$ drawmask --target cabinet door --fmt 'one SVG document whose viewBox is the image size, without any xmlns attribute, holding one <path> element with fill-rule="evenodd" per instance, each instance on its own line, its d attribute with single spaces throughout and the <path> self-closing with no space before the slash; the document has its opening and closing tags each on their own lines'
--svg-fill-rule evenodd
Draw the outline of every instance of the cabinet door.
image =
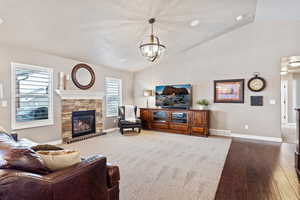
<svg viewBox="0 0 300 200">
<path fill-rule="evenodd" d="M 149 110 L 147 110 L 141 109 L 140 112 L 140 117 L 142 121 L 142 126 L 145 128 L 149 128 L 149 119 L 150 121 L 149 116 Z"/>
<path fill-rule="evenodd" d="M 197 127 L 202 127 L 207 126 L 208 119 L 207 119 L 208 117 L 207 112 L 193 112 L 193 115 L 192 126 Z"/>
</svg>

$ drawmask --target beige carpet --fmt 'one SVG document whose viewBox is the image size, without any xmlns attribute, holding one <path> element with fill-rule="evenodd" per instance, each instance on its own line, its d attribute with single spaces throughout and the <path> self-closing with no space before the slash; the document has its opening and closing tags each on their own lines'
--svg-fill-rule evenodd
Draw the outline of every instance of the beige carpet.
<svg viewBox="0 0 300 200">
<path fill-rule="evenodd" d="M 214 199 L 218 184 L 231 141 L 230 139 L 218 137 L 212 137 L 206 138 L 173 134 L 164 133 L 149 131 L 143 131 L 140 135 L 130 134 L 123 136 L 117 132 L 64 146 L 65 148 L 79 150 L 84 156 L 96 154 L 104 154 L 108 159 L 108 161 L 119 166 L 121 174 L 120 191 L 120 200 L 210 200 Z"/>
</svg>

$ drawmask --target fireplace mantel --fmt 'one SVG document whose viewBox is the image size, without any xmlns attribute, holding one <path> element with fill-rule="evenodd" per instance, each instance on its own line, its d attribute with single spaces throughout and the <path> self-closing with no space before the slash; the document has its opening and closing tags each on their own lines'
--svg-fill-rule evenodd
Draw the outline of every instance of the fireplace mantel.
<svg viewBox="0 0 300 200">
<path fill-rule="evenodd" d="M 102 92 L 91 91 L 79 90 L 56 90 L 57 96 L 58 94 L 61 98 L 62 99 L 103 99 L 104 95 L 104 93 Z"/>
</svg>

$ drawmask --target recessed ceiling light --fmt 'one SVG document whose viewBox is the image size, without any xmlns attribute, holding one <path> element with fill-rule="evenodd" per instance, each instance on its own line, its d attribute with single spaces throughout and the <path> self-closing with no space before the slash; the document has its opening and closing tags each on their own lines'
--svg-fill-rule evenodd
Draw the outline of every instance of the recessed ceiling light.
<svg viewBox="0 0 300 200">
<path fill-rule="evenodd" d="M 195 26 L 199 25 L 200 21 L 197 19 L 193 20 L 188 24 L 192 27 L 196 27 Z"/>
<path fill-rule="evenodd" d="M 244 19 L 244 17 L 245 16 L 241 15 L 236 17 L 236 21 L 238 21 L 238 22 Z"/>
<path fill-rule="evenodd" d="M 1 25 L 4 21 L 1 17 L 0 19 L 0 23 Z"/>
</svg>

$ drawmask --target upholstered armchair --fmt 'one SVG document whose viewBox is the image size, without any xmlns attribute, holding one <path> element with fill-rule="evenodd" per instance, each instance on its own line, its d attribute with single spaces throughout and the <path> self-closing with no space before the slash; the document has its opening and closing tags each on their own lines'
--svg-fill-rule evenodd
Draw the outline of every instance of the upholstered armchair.
<svg viewBox="0 0 300 200">
<path fill-rule="evenodd" d="M 122 135 L 124 133 L 124 129 L 130 129 L 135 130 L 133 129 L 137 128 L 139 133 L 141 132 L 142 124 L 140 119 L 138 118 L 137 117 L 137 106 L 134 106 L 135 121 L 129 121 L 125 119 L 125 113 L 126 111 L 125 106 L 120 106 L 119 109 L 119 117 L 118 126 Z"/>
</svg>

